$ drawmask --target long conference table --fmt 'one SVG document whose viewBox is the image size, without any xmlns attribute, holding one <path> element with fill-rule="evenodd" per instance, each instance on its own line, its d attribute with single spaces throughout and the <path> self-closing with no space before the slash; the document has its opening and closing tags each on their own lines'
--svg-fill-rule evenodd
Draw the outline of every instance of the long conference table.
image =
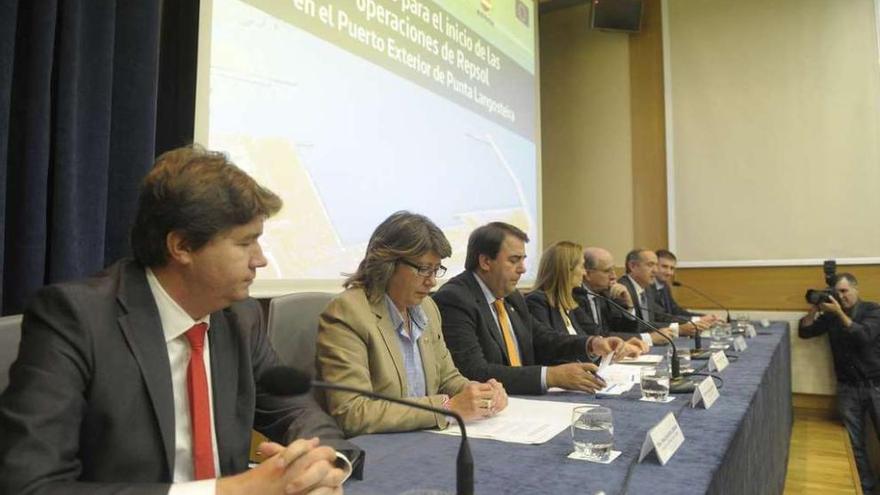
<svg viewBox="0 0 880 495">
<path fill-rule="evenodd" d="M 530 399 L 599 404 L 612 409 L 614 425 L 614 449 L 623 453 L 608 465 L 567 459 L 573 448 L 568 428 L 543 445 L 526 445 L 479 439 L 469 439 L 474 461 L 475 494 L 513 493 L 700 494 L 764 494 L 783 493 L 792 421 L 791 370 L 789 331 L 787 322 L 775 322 L 765 329 L 757 325 L 758 336 L 747 340 L 748 348 L 740 353 L 727 352 L 738 357 L 718 375 L 724 380 L 718 399 L 710 409 L 690 408 L 691 394 L 677 395 L 674 401 L 664 404 L 639 401 L 640 393 L 638 385 L 620 397 L 604 398 L 572 392 L 553 393 Z M 353 441 L 366 450 L 365 480 L 346 482 L 345 491 L 350 494 L 455 493 L 455 464 L 460 438 L 421 431 L 406 433 L 380 434 L 357 437 Z M 638 456 L 647 432 L 671 410 L 686 437 L 683 444 L 665 466 L 661 466 L 654 453 L 639 464 Z M 690 346 L 685 338 L 676 342 L 681 349 Z M 707 361 L 694 361 L 694 368 L 704 367 Z"/>
</svg>

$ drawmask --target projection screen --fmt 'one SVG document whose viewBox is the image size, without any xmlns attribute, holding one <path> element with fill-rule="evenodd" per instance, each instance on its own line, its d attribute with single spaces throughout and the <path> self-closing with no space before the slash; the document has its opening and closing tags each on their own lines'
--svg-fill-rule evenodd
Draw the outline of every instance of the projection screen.
<svg viewBox="0 0 880 495">
<path fill-rule="evenodd" d="M 439 2 L 410 0 L 203 0 L 201 4 L 195 142 L 227 153 L 234 162 L 282 197 L 285 205 L 281 213 L 266 223 L 262 244 L 270 265 L 260 271 L 251 294 L 260 297 L 301 290 L 339 290 L 343 274 L 354 272 L 373 229 L 392 212 L 405 209 L 427 215 L 445 232 L 453 247 L 453 257 L 444 262 L 452 275 L 462 270 L 468 234 L 476 227 L 495 219 L 515 224 L 529 233 L 528 256 L 535 261 L 540 244 L 540 149 L 536 35 L 537 11 L 532 0 Z"/>
</svg>

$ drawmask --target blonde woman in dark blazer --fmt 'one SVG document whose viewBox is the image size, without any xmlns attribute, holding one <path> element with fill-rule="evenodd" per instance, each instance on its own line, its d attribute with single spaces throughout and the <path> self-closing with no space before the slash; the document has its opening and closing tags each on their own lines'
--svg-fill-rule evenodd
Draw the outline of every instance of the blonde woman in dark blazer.
<svg viewBox="0 0 880 495">
<path fill-rule="evenodd" d="M 582 245 L 569 241 L 560 241 L 548 247 L 542 255 L 534 288 L 526 297 L 529 312 L 538 320 L 548 325 L 561 335 L 601 335 L 600 329 L 590 319 L 578 304 L 573 295 L 574 289 L 582 284 L 585 271 Z M 638 356 L 643 348 L 628 342 L 619 346 L 616 354 L 620 357 L 625 356 Z M 607 337 L 616 340 L 619 337 Z"/>
</svg>

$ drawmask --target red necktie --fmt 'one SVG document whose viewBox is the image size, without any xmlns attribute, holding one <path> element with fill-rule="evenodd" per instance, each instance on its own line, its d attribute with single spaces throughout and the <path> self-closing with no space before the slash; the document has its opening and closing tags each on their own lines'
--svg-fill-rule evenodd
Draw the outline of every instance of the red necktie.
<svg viewBox="0 0 880 495">
<path fill-rule="evenodd" d="M 205 337 L 207 329 L 207 323 L 197 323 L 185 333 L 191 345 L 191 354 L 187 372 L 187 387 L 189 398 L 192 435 L 192 452 L 195 480 L 210 479 L 215 478 L 214 457 L 213 453 L 210 408 L 206 371 L 203 356 Z"/>
</svg>

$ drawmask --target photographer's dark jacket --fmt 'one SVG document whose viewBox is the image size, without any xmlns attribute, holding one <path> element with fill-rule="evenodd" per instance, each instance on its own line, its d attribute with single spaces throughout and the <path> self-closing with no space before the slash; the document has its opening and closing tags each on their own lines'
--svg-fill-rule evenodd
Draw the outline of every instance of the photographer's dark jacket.
<svg viewBox="0 0 880 495">
<path fill-rule="evenodd" d="M 867 381 L 880 382 L 880 304 L 860 300 L 854 307 L 849 315 L 853 323 L 849 328 L 845 328 L 838 317 L 831 313 L 824 313 L 808 326 L 800 325 L 798 333 L 801 338 L 811 338 L 827 333 L 831 344 L 835 370 L 838 381 L 846 383 L 857 383 Z"/>
</svg>

